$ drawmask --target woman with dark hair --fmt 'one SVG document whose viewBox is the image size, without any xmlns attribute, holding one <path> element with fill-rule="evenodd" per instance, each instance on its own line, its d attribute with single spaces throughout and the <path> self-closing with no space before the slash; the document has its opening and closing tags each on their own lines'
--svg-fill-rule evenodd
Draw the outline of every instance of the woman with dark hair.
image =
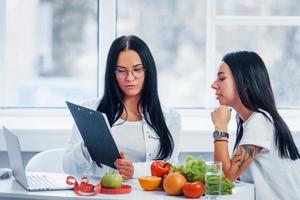
<svg viewBox="0 0 300 200">
<path fill-rule="evenodd" d="M 273 94 L 267 70 L 263 61 L 256 53 L 252 52 L 241 51 L 227 54 L 223 58 L 223 63 L 220 65 L 217 78 L 212 85 L 221 106 L 211 113 L 212 119 L 215 128 L 214 135 L 214 159 L 222 162 L 223 166 L 223 171 L 226 177 L 232 180 L 240 179 L 242 181 L 254 183 L 255 187 L 255 195 L 257 200 L 264 199 L 300 199 L 300 192 L 299 188 L 300 182 L 299 170 L 296 166 L 296 160 L 300 158 L 299 152 L 294 142 L 290 130 L 277 111 Z M 227 132 L 228 125 L 231 115 L 231 107 L 237 112 L 237 132 L 233 155 L 229 157 L 228 146 L 229 135 Z"/>
<path fill-rule="evenodd" d="M 151 161 L 155 159 L 164 160 L 176 164 L 178 160 L 178 144 L 181 127 L 181 121 L 179 115 L 175 112 L 171 110 L 162 109 L 158 96 L 157 85 L 157 75 L 155 63 L 149 48 L 141 39 L 136 36 L 121 36 L 114 40 L 109 50 L 106 67 L 104 95 L 101 100 L 86 102 L 84 106 L 105 113 L 112 128 L 112 134 L 118 148 L 121 153 L 121 159 L 117 159 L 115 162 L 117 169 L 124 179 L 136 178 L 140 176 L 150 175 L 150 167 Z M 73 133 L 64 158 L 64 170 L 68 173 L 100 176 L 107 172 L 114 171 L 112 168 L 106 166 L 100 167 L 92 160 L 85 146 L 76 126 L 74 126 Z M 98 144 L 101 145 L 101 140 Z"/>
</svg>

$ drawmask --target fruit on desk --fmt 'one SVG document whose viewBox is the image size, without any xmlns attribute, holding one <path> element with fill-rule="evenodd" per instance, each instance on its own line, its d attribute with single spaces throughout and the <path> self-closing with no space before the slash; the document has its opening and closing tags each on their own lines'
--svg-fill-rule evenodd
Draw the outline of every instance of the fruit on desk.
<svg viewBox="0 0 300 200">
<path fill-rule="evenodd" d="M 102 186 L 108 188 L 120 188 L 122 185 L 123 180 L 122 176 L 118 173 L 107 173 L 102 177 L 101 182 Z"/>
<path fill-rule="evenodd" d="M 183 190 L 184 195 L 189 198 L 198 198 L 202 196 L 204 194 L 205 190 L 205 186 L 202 182 L 198 181 L 194 182 L 188 182 L 184 185 Z"/>
<path fill-rule="evenodd" d="M 173 172 L 178 172 L 184 175 L 188 181 L 188 182 L 192 182 L 199 181 L 203 182 L 205 181 L 206 163 L 201 157 L 196 157 L 188 156 L 187 158 L 186 156 L 184 163 L 181 165 L 177 166 L 173 166 L 172 171 Z M 223 195 L 228 194 L 232 194 L 232 190 L 235 186 L 233 182 L 228 179 L 225 178 L 224 174 L 223 173 L 222 189 L 222 193 Z"/>
<path fill-rule="evenodd" d="M 167 175 L 163 175 L 165 176 L 161 177 L 162 179 L 161 184 L 160 182 L 159 189 L 160 187 L 163 191 L 164 190 L 163 185 L 164 180 Z"/>
<path fill-rule="evenodd" d="M 187 181 L 185 177 L 181 174 L 176 172 L 177 173 L 171 173 L 166 176 L 163 183 L 163 187 L 165 192 L 170 195 L 180 195 L 182 192 L 182 190 Z"/>
<path fill-rule="evenodd" d="M 168 174 L 170 171 L 172 167 L 172 164 L 159 160 L 156 160 L 152 162 L 151 167 L 151 174 L 152 176 L 163 177 L 163 176 Z"/>
<path fill-rule="evenodd" d="M 157 189 L 160 184 L 162 179 L 161 177 L 151 176 L 143 176 L 145 177 L 140 177 L 138 178 L 140 186 L 145 190 L 148 191 L 152 191 Z"/>
</svg>

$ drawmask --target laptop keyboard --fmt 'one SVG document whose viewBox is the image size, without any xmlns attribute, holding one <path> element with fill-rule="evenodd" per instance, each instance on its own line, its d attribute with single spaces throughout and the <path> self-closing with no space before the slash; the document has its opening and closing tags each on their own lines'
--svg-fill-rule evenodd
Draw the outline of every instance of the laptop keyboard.
<svg viewBox="0 0 300 200">
<path fill-rule="evenodd" d="M 29 175 L 31 176 L 26 176 L 29 187 L 34 188 L 40 188 L 41 190 L 44 189 L 49 189 L 54 188 L 55 184 L 55 181 L 48 176 L 44 175 Z"/>
</svg>

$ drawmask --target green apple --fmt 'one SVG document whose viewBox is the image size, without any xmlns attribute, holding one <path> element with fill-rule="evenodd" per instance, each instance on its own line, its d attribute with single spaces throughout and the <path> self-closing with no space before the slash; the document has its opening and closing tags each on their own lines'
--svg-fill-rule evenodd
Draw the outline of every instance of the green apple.
<svg viewBox="0 0 300 200">
<path fill-rule="evenodd" d="M 123 179 L 121 175 L 118 173 L 107 173 L 102 177 L 101 182 L 101 183 L 104 187 L 109 188 L 118 188 L 122 186 Z"/>
</svg>

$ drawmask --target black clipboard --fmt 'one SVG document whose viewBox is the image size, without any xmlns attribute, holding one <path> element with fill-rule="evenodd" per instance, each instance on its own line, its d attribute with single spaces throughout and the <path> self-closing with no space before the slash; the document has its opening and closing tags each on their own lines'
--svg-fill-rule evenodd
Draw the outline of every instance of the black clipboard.
<svg viewBox="0 0 300 200">
<path fill-rule="evenodd" d="M 98 111 L 93 110 L 65 101 L 72 115 L 81 135 L 93 161 L 95 161 L 100 167 L 102 163 L 103 164 L 116 169 L 116 167 L 114 164 L 115 160 L 121 158 L 117 147 L 111 134 L 108 121 L 105 114 Z"/>
</svg>

